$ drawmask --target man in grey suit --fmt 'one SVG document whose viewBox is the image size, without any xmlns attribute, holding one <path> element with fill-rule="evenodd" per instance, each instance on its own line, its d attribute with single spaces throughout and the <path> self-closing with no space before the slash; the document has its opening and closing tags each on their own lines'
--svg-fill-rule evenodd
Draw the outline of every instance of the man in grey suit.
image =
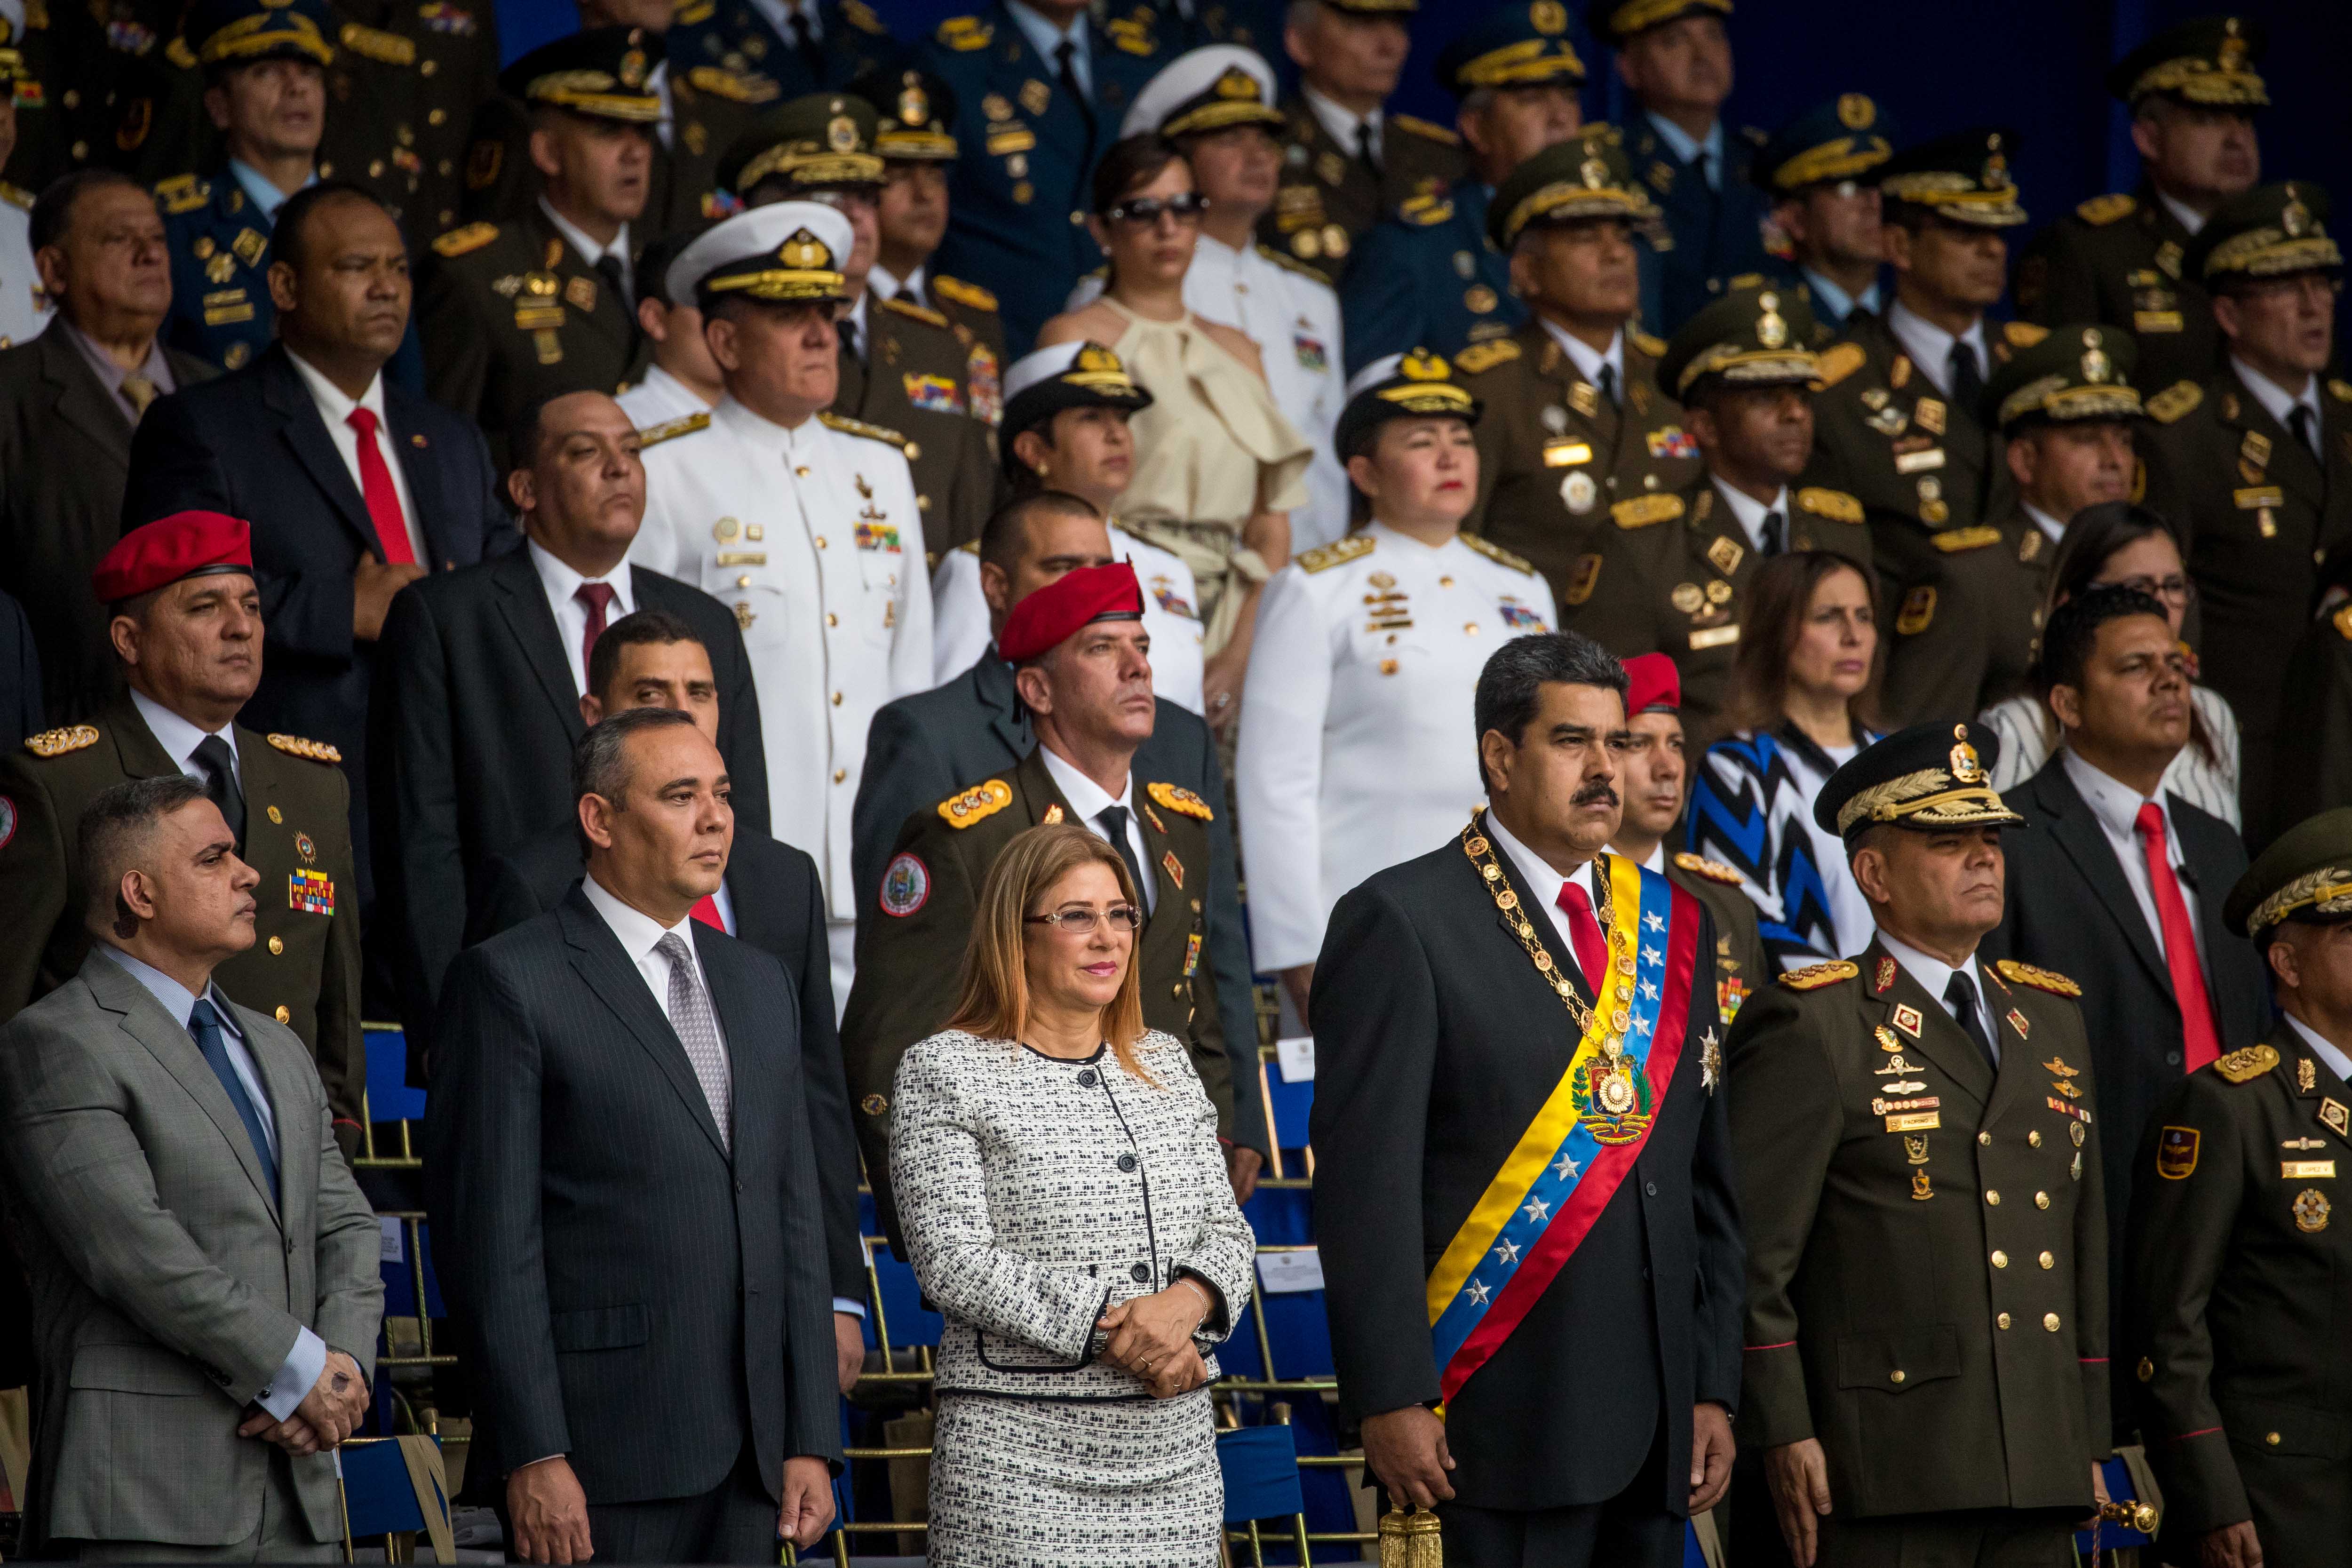
<svg viewBox="0 0 2352 1568">
<path fill-rule="evenodd" d="M 722 886 L 734 833 L 724 759 L 687 712 L 644 707 L 609 716 L 584 732 L 572 762 L 587 875 L 557 907 L 458 955 L 444 982 L 426 1121 L 426 1187 L 441 1281 L 472 1343 L 477 1397 L 471 1468 L 502 1492 L 512 1555 L 530 1562 L 775 1563 L 779 1533 L 809 1548 L 832 1520 L 831 1476 L 841 1457 L 824 1222 L 802 1066 L 798 991 L 775 957 L 691 917 Z"/>
<path fill-rule="evenodd" d="M 39 1422 L 26 1524 L 30 1552 L 94 1560 L 334 1561 L 343 1534 L 333 1449 L 362 1420 L 382 1306 L 379 1226 L 336 1145 L 325 1093 L 300 1038 L 266 1015 L 232 1005 L 211 981 L 215 966 L 253 943 L 257 874 L 237 858 L 227 823 L 197 780 L 175 773 L 112 785 L 84 809 L 78 836 L 94 947 L 75 977 L 16 1016 L 0 1039 L 0 1137 L 34 1304 Z"/>
</svg>

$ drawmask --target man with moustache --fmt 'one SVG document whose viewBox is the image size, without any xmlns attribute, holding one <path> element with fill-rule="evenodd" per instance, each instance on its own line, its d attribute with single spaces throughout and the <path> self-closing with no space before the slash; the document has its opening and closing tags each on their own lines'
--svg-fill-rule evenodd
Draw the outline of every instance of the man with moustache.
<svg viewBox="0 0 2352 1568">
<path fill-rule="evenodd" d="M 1487 661 L 1475 698 L 1478 755 L 1489 798 L 1453 841 L 1370 878 L 1337 904 L 1315 972 L 1317 1214 L 1343 1423 L 1360 1427 L 1369 1473 L 1397 1504 L 1437 1509 L 1448 1562 L 1475 1568 L 1679 1563 L 1686 1517 L 1721 1497 L 1732 1460 L 1742 1247 L 1719 1075 L 1713 922 L 1699 901 L 1606 846 L 1620 826 L 1619 758 L 1627 741 L 1625 670 L 1591 640 L 1566 632 L 1515 638 Z"/>
</svg>

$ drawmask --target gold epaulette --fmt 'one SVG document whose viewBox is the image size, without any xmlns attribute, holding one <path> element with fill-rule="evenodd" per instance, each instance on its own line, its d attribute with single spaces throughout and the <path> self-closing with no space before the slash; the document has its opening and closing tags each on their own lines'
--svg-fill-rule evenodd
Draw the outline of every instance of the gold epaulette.
<svg viewBox="0 0 2352 1568">
<path fill-rule="evenodd" d="M 2080 985 L 2063 974 L 2010 959 L 1997 961 L 1995 967 L 2003 977 L 2013 983 L 2026 985 L 2056 994 L 2079 998 L 2083 994 Z"/>
<path fill-rule="evenodd" d="M 331 744 L 273 731 L 266 736 L 268 744 L 279 752 L 306 760 L 327 764 L 340 763 L 342 759 L 339 749 Z"/>
<path fill-rule="evenodd" d="M 1684 850 L 1674 855 L 1674 864 L 1683 870 L 1716 882 L 1736 887 L 1741 885 L 1743 879 L 1738 871 L 1727 864 Z"/>
<path fill-rule="evenodd" d="M 1395 216 L 1411 226 L 1433 226 L 1449 220 L 1454 215 L 1454 207 L 1449 198 L 1438 192 L 1423 192 L 1409 197 L 1399 205 Z"/>
<path fill-rule="evenodd" d="M 698 89 L 731 101 L 749 104 L 767 103 L 781 96 L 781 86 L 772 79 L 762 75 L 732 71 L 719 66 L 705 65 L 693 68 L 688 73 L 688 83 Z"/>
<path fill-rule="evenodd" d="M 1947 529 L 1931 533 L 1930 542 L 1939 552 L 1949 554 L 2000 542 L 2001 535 L 2000 528 L 1989 525 L 1979 525 L 1955 529 Z"/>
<path fill-rule="evenodd" d="M 1817 362 L 1817 378 L 1822 387 L 1825 389 L 1835 385 L 1866 363 L 1866 353 L 1860 345 L 1849 342 L 1834 344 L 1820 355 Z"/>
<path fill-rule="evenodd" d="M 962 791 L 942 802 L 935 809 L 952 828 L 966 828 L 1006 807 L 1013 799 L 1009 784 L 999 779 L 992 779 L 982 784 Z"/>
<path fill-rule="evenodd" d="M 2347 641 L 2352 641 L 2352 604 L 2347 604 L 2336 611 L 2331 617 L 2331 623 L 2341 637 Z"/>
<path fill-rule="evenodd" d="M 477 221 L 450 231 L 432 240 L 432 249 L 444 258 L 454 258 L 480 248 L 497 238 L 499 231 L 495 224 Z"/>
<path fill-rule="evenodd" d="M 2338 401 L 2352 402 L 2352 383 L 2337 378 L 2331 378 L 2326 383 L 2330 395 Z"/>
<path fill-rule="evenodd" d="M 1635 328 L 1627 334 L 1633 345 L 1646 356 L 1655 359 L 1663 358 L 1668 348 L 1667 342 Z"/>
<path fill-rule="evenodd" d="M 940 296 L 955 303 L 972 309 L 993 313 L 1000 310 L 998 299 L 992 292 L 983 287 L 945 275 L 936 275 L 930 280 L 932 289 Z"/>
<path fill-rule="evenodd" d="M 398 34 L 362 26 L 354 22 L 345 22 L 337 37 L 342 47 L 362 57 L 380 63 L 399 67 L 412 66 L 417 58 L 415 41 Z"/>
<path fill-rule="evenodd" d="M 715 0 L 673 0 L 673 26 L 694 26 L 709 20 L 715 13 Z"/>
<path fill-rule="evenodd" d="M 1369 553 L 1376 548 L 1376 541 L 1367 533 L 1355 533 L 1326 545 L 1308 550 L 1297 558 L 1297 563 L 1307 574 L 1315 574 Z"/>
<path fill-rule="evenodd" d="M 35 198 L 34 194 L 22 188 L 0 181 L 0 200 L 21 209 L 29 209 Z"/>
<path fill-rule="evenodd" d="M 1186 788 L 1163 783 L 1149 783 L 1146 787 L 1149 797 L 1164 808 L 1204 821 L 1213 820 L 1213 810 L 1201 795 Z"/>
<path fill-rule="evenodd" d="M 711 416 L 708 411 L 690 414 L 638 430 L 641 450 L 678 437 L 702 430 L 709 425 Z"/>
<path fill-rule="evenodd" d="M 1828 520 L 1851 524 L 1861 524 L 1864 519 L 1864 508 L 1858 498 L 1847 492 L 1819 487 L 1808 487 L 1798 490 L 1795 500 L 1800 509 Z"/>
<path fill-rule="evenodd" d="M 1397 113 L 1386 116 L 1387 124 L 1450 146 L 1461 145 L 1458 132 L 1411 115 Z"/>
<path fill-rule="evenodd" d="M 986 48 L 992 40 L 994 27 L 978 17 L 970 15 L 944 19 L 935 30 L 934 39 L 943 47 L 956 52 L 973 52 Z"/>
<path fill-rule="evenodd" d="M 887 27 L 871 7 L 860 0 L 843 0 L 841 10 L 843 16 L 852 26 L 871 35 L 887 37 Z"/>
<path fill-rule="evenodd" d="M 1633 530 L 1676 519 L 1684 514 L 1685 503 L 1680 496 L 1668 492 L 1653 492 L 1613 503 L 1611 508 L 1612 521 L 1622 530 Z"/>
<path fill-rule="evenodd" d="M 26 739 L 24 746 L 36 755 L 46 759 L 66 755 L 95 744 L 100 739 L 100 731 L 93 726 L 87 724 L 76 725 L 50 730 Z"/>
<path fill-rule="evenodd" d="M 950 325 L 947 317 L 929 308 L 894 298 L 877 300 L 882 308 L 942 330 L 948 330 Z"/>
<path fill-rule="evenodd" d="M 2048 337 L 2050 330 L 2036 324 L 2020 321 L 2011 321 L 2004 323 L 2002 329 L 2003 338 L 2011 348 L 2023 349 L 2033 347 Z"/>
<path fill-rule="evenodd" d="M 2148 397 L 2145 404 L 2145 410 L 2151 418 L 2167 425 L 2176 422 L 2200 405 L 2203 399 L 2203 389 L 2194 381 L 2183 379 Z"/>
<path fill-rule="evenodd" d="M 1521 345 L 1514 339 L 1504 338 L 1465 348 L 1453 357 L 1456 370 L 1466 374 L 1481 374 L 1496 366 L 1518 359 L 1522 353 Z"/>
<path fill-rule="evenodd" d="M 888 428 L 824 412 L 817 416 L 828 427 L 844 433 L 887 443 L 903 450 L 909 446 L 908 437 Z"/>
<path fill-rule="evenodd" d="M 2272 1071 L 2281 1059 L 2277 1051 L 2268 1045 L 2257 1044 L 2231 1052 L 2217 1058 L 2212 1064 L 2213 1071 L 2233 1085 L 2243 1084 Z"/>
<path fill-rule="evenodd" d="M 173 176 L 156 184 L 153 194 L 167 214 L 179 214 L 199 209 L 209 202 L 211 191 L 209 183 L 190 173 Z"/>
<path fill-rule="evenodd" d="M 954 548 L 959 551 L 977 557 L 980 552 L 980 542 L 978 539 L 974 539 L 966 542 Z"/>
<path fill-rule="evenodd" d="M 184 34 L 174 36 L 164 49 L 165 59 L 176 68 L 184 70 L 195 68 L 199 62 L 194 50 L 187 42 Z"/>
<path fill-rule="evenodd" d="M 1476 553 L 1523 574 L 1533 576 L 1536 570 L 1530 562 L 1497 545 L 1476 534 L 1465 532 L 1457 535 L 1463 544 Z"/>
<path fill-rule="evenodd" d="M 1265 259 L 1282 268 L 1327 289 L 1330 287 L 1328 277 L 1318 269 L 1260 242 L 1254 248 Z"/>
<path fill-rule="evenodd" d="M 2129 215 L 2137 209 L 2137 200 L 2129 194 L 2113 193 L 2085 200 L 2074 208 L 2076 216 L 2088 224 L 2100 226 L 2107 226 Z"/>
<path fill-rule="evenodd" d="M 1858 966 L 1850 961 L 1842 959 L 1814 964 L 1783 974 L 1779 983 L 1788 988 L 1800 991 L 1809 991 L 1853 979 L 1860 973 Z"/>
</svg>

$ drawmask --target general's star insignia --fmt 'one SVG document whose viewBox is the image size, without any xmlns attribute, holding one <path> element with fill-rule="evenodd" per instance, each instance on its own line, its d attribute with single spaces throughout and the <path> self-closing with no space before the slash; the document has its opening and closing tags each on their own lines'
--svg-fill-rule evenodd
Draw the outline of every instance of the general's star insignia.
<svg viewBox="0 0 2352 1568">
<path fill-rule="evenodd" d="M 1482 1307 L 1486 1304 L 1491 1293 L 1490 1288 L 1481 1282 L 1474 1282 L 1470 1288 L 1469 1294 L 1474 1304 Z"/>
<path fill-rule="evenodd" d="M 1549 1216 L 1549 1205 L 1542 1200 L 1531 1197 L 1521 1212 L 1525 1213 L 1531 1220 L 1538 1222 L 1546 1220 Z"/>
<path fill-rule="evenodd" d="M 1652 931 L 1663 931 L 1665 928 L 1665 923 L 1663 917 L 1654 912 L 1651 912 L 1644 917 L 1645 922 Z"/>
<path fill-rule="evenodd" d="M 1654 964 L 1662 962 L 1662 956 L 1658 950 L 1643 947 L 1642 951 L 1642 957 L 1644 963 Z"/>
<path fill-rule="evenodd" d="M 1565 1179 L 1578 1175 L 1580 1168 L 1570 1155 L 1564 1152 L 1551 1168 L 1556 1176 Z"/>
<path fill-rule="evenodd" d="M 1655 984 L 1648 981 L 1643 981 L 1637 988 L 1644 1000 L 1653 1000 L 1658 998 L 1659 991 Z"/>
<path fill-rule="evenodd" d="M 1497 1259 L 1506 1266 L 1515 1265 L 1518 1259 L 1520 1250 L 1515 1242 L 1505 1240 L 1496 1249 Z"/>
</svg>

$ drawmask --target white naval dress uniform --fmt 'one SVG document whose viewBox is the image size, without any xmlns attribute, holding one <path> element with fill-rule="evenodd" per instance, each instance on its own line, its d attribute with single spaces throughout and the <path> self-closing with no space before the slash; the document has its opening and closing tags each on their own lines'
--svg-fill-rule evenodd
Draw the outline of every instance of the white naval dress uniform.
<svg viewBox="0 0 2352 1568">
<path fill-rule="evenodd" d="M 1143 624 L 1150 640 L 1154 694 L 1198 714 L 1203 714 L 1204 631 L 1198 616 L 1194 578 L 1189 567 L 1173 553 L 1125 531 L 1114 523 L 1108 531 L 1113 557 L 1132 563 L 1145 595 Z M 977 541 L 947 553 L 934 574 L 934 685 L 943 685 L 970 669 L 992 642 L 989 611 L 981 584 Z"/>
<path fill-rule="evenodd" d="M 649 366 L 645 379 L 616 395 L 616 402 L 639 431 L 709 410 L 698 395 L 683 383 L 658 365 Z"/>
<path fill-rule="evenodd" d="M 846 1003 L 853 969 L 855 903 L 851 867 L 852 815 L 872 715 L 887 701 L 929 687 L 932 647 L 931 599 L 923 577 L 924 544 L 913 479 L 898 447 L 811 418 L 788 431 L 726 396 L 706 427 L 656 444 L 646 451 L 648 509 L 629 559 L 705 589 L 735 611 L 754 673 L 761 708 L 775 837 L 807 851 L 819 864 L 826 904 L 836 1008 Z"/>
<path fill-rule="evenodd" d="M 1346 401 L 1339 307 L 1334 290 L 1318 277 L 1262 245 L 1237 250 L 1202 233 L 1182 288 L 1185 306 L 1203 320 L 1238 329 L 1258 344 L 1275 402 L 1291 424 L 1314 447 L 1307 476 L 1309 501 L 1289 516 L 1294 553 L 1340 539 L 1349 526 L 1350 486 L 1332 445 L 1336 424 Z M 1101 276 L 1083 277 L 1066 303 L 1072 311 L 1091 301 L 1104 290 Z"/>
<path fill-rule="evenodd" d="M 44 329 L 53 308 L 46 297 L 29 243 L 29 196 L 11 186 L 0 185 L 0 348 L 27 343 Z"/>
<path fill-rule="evenodd" d="M 1308 553 L 1274 576 L 1263 595 L 1243 698 L 1234 775 L 1255 967 L 1273 972 L 1315 962 L 1336 900 L 1376 871 L 1428 851 L 1456 833 L 1483 796 L 1473 736 L 1475 684 L 1487 659 L 1507 639 L 1556 626 L 1554 595 L 1542 575 L 1481 542 L 1459 535 L 1434 549 L 1377 522 L 1336 545 Z"/>
</svg>

